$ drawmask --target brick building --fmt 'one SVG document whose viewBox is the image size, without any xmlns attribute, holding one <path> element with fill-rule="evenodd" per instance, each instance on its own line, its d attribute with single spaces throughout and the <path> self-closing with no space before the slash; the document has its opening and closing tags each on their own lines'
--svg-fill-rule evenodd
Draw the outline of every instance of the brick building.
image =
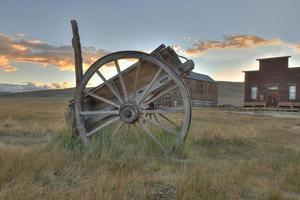
<svg viewBox="0 0 300 200">
<path fill-rule="evenodd" d="M 259 70 L 253 71 L 244 71 L 245 75 L 244 105 L 247 106 L 282 107 L 300 107 L 300 67 L 293 68 L 289 68 L 289 60 L 290 56 L 283 56 L 285 57 L 280 57 L 257 59 L 259 62 Z"/>
</svg>

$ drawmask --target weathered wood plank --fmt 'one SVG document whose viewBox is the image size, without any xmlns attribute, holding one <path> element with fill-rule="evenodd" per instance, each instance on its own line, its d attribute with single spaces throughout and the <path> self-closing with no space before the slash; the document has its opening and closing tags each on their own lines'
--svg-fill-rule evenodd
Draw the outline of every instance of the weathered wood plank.
<svg viewBox="0 0 300 200">
<path fill-rule="evenodd" d="M 76 83 L 76 87 L 78 87 L 82 79 L 83 75 L 82 62 L 82 58 L 81 47 L 79 34 L 78 27 L 76 20 L 71 20 L 72 32 L 73 33 L 72 44 L 74 50 L 75 68 Z"/>
</svg>

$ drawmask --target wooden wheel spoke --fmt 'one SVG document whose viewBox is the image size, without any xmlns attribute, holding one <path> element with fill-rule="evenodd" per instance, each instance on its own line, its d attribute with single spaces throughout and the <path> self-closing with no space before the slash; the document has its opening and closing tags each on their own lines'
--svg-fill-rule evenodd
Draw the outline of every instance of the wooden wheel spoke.
<svg viewBox="0 0 300 200">
<path fill-rule="evenodd" d="M 117 110 L 99 110 L 97 111 L 82 111 L 81 110 L 80 115 L 108 115 L 106 114 L 114 115 L 118 115 L 119 113 L 119 111 Z"/>
<path fill-rule="evenodd" d="M 179 87 L 176 85 L 174 85 L 170 87 L 161 91 L 160 93 L 156 95 L 152 98 L 148 100 L 145 102 L 143 102 L 143 104 L 147 104 L 151 103 L 167 94 L 173 90 Z"/>
<path fill-rule="evenodd" d="M 160 116 L 173 125 L 177 128 L 178 128 L 178 125 L 166 116 L 164 114 L 160 113 L 158 113 Z"/>
<path fill-rule="evenodd" d="M 141 140 L 140 135 L 138 129 L 139 131 L 138 126 L 136 123 L 134 124 L 135 128 L 133 129 L 136 136 L 139 142 L 140 144 L 141 142 Z"/>
<path fill-rule="evenodd" d="M 86 94 L 98 100 L 102 101 L 118 108 L 120 108 L 120 106 L 112 101 L 100 96 L 90 92 L 89 92 Z"/>
<path fill-rule="evenodd" d="M 101 73 L 98 69 L 96 72 L 98 75 L 107 86 L 111 91 L 117 98 L 120 102 L 121 103 L 123 103 L 123 101 L 118 91 L 116 91 L 114 87 L 110 84 L 110 82 L 106 80 L 106 79 Z"/>
<path fill-rule="evenodd" d="M 151 110 L 143 110 L 142 108 L 141 113 L 147 114 L 148 113 L 152 114 L 150 113 L 184 113 L 184 108 L 182 107 L 175 107 L 177 108 L 173 107 L 174 108 L 168 107 L 158 107 L 160 108 L 156 108 Z"/>
<path fill-rule="evenodd" d="M 148 122 L 161 128 L 167 132 L 172 134 L 176 136 L 178 135 L 178 132 L 161 124 L 161 123 L 154 121 L 151 119 L 141 116 L 141 118 Z"/>
<path fill-rule="evenodd" d="M 158 118 L 154 112 L 153 114 L 154 118 L 156 121 L 156 122 L 160 123 L 160 120 L 159 122 Z"/>
<path fill-rule="evenodd" d="M 152 80 L 147 86 L 145 90 L 142 94 L 138 101 L 138 105 L 139 104 L 147 97 L 150 90 L 158 78 L 162 71 L 162 68 L 159 68 L 159 69 L 156 73 L 153 79 Z"/>
<path fill-rule="evenodd" d="M 126 130 L 124 144 L 126 144 L 127 143 L 128 137 L 130 126 L 130 124 L 127 124 L 127 129 Z"/>
<path fill-rule="evenodd" d="M 136 94 L 137 90 L 136 92 L 137 88 L 138 81 L 139 79 L 138 80 L 140 72 L 140 66 L 141 62 L 140 60 L 137 64 L 137 66 L 135 76 L 133 90 L 134 95 L 133 93 L 133 99 L 137 98 L 136 97 Z"/>
<path fill-rule="evenodd" d="M 114 60 L 115 65 L 118 73 L 119 78 L 123 92 L 124 96 L 125 96 L 125 100 L 128 101 L 127 91 L 126 88 L 125 83 L 123 78 L 122 73 L 120 69 L 120 67 L 118 61 L 119 60 Z"/>
<path fill-rule="evenodd" d="M 158 140 L 152 132 L 140 121 L 138 121 L 138 122 L 141 127 L 150 138 L 157 144 L 165 155 L 168 156 L 168 152 L 165 148 Z"/>
<path fill-rule="evenodd" d="M 114 118 L 102 124 L 96 128 L 86 134 L 87 136 L 91 136 L 92 135 L 98 131 L 109 125 L 118 120 L 119 120 L 119 117 L 114 117 Z"/>
<path fill-rule="evenodd" d="M 113 132 L 111 137 L 114 137 L 117 133 L 124 123 L 125 122 L 120 121 L 118 125 L 115 129 L 114 132 Z"/>
</svg>

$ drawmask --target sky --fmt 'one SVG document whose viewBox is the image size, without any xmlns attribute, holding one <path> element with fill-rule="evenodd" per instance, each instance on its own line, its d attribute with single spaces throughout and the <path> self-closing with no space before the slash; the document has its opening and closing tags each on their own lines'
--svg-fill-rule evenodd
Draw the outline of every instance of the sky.
<svg viewBox="0 0 300 200">
<path fill-rule="evenodd" d="M 74 86 L 75 80 L 71 42 L 72 35 L 70 23 L 71 19 L 77 19 L 82 44 L 85 70 L 97 59 L 111 52 L 122 50 L 136 50 L 150 52 L 162 43 L 173 47 L 177 53 L 195 61 L 195 72 L 206 74 L 216 80 L 231 81 L 243 81 L 244 77 L 242 71 L 249 70 L 256 70 L 258 66 L 257 58 L 291 55 L 289 67 L 300 67 L 300 27 L 299 23 L 300 15 L 300 1 L 296 0 L 229 0 L 225 1 L 209 0 L 188 0 L 184 1 L 172 0 L 112 0 L 108 1 L 100 0 L 73 1 L 69 0 L 53 0 L 49 1 L 35 0 L 18 1 L 14 0 L 0 0 L 0 83 L 4 89 L 26 90 L 54 88 L 65 88 Z"/>
</svg>

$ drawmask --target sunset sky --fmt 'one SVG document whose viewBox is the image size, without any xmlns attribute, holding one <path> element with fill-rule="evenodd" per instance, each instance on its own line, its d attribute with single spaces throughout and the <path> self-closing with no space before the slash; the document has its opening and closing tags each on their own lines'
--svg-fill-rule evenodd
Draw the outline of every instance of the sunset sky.
<svg viewBox="0 0 300 200">
<path fill-rule="evenodd" d="M 253 0 L 249 1 L 233 0 L 222 1 L 212 0 L 193 0 L 189 1 L 169 0 L 147 0 L 72 1 L 53 0 L 49 1 L 33 0 L 20 1 L 14 0 L 0 0 L 0 92 L 9 89 L 19 91 L 54 88 L 64 88 L 74 86 L 73 53 L 71 46 L 72 32 L 71 34 L 70 19 L 77 19 L 83 48 L 84 65 L 88 66 L 97 59 L 111 52 L 122 50 L 139 50 L 150 52 L 162 43 L 173 46 L 177 53 L 193 59 L 196 64 L 194 71 L 210 75 L 214 80 L 237 81 L 243 81 L 243 70 L 257 70 L 257 58 L 291 55 L 290 67 L 300 67 L 300 11 L 300 0 Z"/>
</svg>

